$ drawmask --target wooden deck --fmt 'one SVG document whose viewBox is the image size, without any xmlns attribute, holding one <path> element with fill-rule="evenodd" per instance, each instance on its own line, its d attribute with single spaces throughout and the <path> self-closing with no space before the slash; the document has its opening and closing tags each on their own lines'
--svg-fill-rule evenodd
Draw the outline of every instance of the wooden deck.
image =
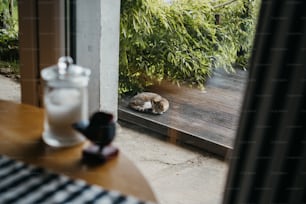
<svg viewBox="0 0 306 204">
<path fill-rule="evenodd" d="M 165 135 L 169 136 L 169 140 L 173 142 L 182 142 L 197 146 L 208 151 L 224 157 L 228 151 L 232 149 L 238 121 L 248 73 L 239 69 L 235 74 L 228 74 L 221 70 L 217 70 L 212 78 L 208 80 L 204 91 L 187 87 L 179 87 L 166 83 L 156 86 L 150 87 L 149 91 L 158 93 L 169 100 L 170 104 L 170 109 L 162 115 L 153 115 L 134 111 L 128 108 L 127 105 L 129 98 L 121 99 L 119 103 L 119 119 L 129 122 L 134 123 Z"/>
</svg>

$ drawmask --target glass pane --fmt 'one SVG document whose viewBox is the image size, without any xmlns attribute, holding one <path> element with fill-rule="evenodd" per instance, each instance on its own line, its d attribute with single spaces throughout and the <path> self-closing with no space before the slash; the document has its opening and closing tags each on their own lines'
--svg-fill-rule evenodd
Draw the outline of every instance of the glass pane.
<svg viewBox="0 0 306 204">
<path fill-rule="evenodd" d="M 19 60 L 18 32 L 18 15 L 17 0 L 8 0 L 6 1 L 0 1 L 0 79 L 1 83 L 0 90 L 0 99 L 10 100 L 11 101 L 20 102 L 20 87 L 18 83 L 20 79 Z"/>
</svg>

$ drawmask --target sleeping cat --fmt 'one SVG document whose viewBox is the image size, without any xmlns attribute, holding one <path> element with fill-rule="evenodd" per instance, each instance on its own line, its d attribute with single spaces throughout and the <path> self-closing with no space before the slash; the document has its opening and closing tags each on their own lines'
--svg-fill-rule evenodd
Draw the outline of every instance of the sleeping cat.
<svg viewBox="0 0 306 204">
<path fill-rule="evenodd" d="M 143 112 L 150 112 L 154 114 L 162 114 L 168 110 L 169 108 L 169 104 L 168 100 L 155 93 L 149 92 L 143 92 L 141 93 L 140 93 L 131 98 L 131 99 L 129 102 L 129 107 L 135 110 Z"/>
</svg>

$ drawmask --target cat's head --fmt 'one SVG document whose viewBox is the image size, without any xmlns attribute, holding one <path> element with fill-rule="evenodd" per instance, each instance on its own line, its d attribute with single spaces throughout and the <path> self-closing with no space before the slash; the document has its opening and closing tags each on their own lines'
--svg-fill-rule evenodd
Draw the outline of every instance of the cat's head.
<svg viewBox="0 0 306 204">
<path fill-rule="evenodd" d="M 168 106 L 168 101 L 161 99 L 163 100 L 154 100 L 153 98 L 152 103 L 152 112 L 156 114 L 162 114 L 167 110 L 169 105 Z"/>
</svg>

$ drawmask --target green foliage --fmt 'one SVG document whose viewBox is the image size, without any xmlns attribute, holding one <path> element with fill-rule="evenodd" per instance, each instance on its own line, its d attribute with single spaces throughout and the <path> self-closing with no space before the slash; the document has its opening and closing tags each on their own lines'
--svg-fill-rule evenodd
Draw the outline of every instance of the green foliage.
<svg viewBox="0 0 306 204">
<path fill-rule="evenodd" d="M 202 87 L 214 67 L 221 67 L 229 71 L 233 71 L 233 64 L 237 63 L 242 66 L 246 64 L 253 40 L 251 36 L 254 31 L 255 16 L 253 7 L 254 1 L 240 0 L 223 6 L 224 1 L 214 1 L 214 5 L 207 0 L 178 0 L 167 3 L 161 0 L 127 0 L 121 2 L 121 21 L 120 26 L 121 30 L 120 41 L 120 82 L 119 93 L 134 92 L 140 91 L 147 86 L 165 79 L 178 84 L 185 83 Z M 217 25 L 215 17 L 218 14 L 221 18 L 221 23 Z"/>
<path fill-rule="evenodd" d="M 16 32 L 8 31 L 10 30 L 1 29 L 0 32 L 0 59 L 6 61 L 16 61 L 19 59 L 18 50 L 18 36 Z"/>
<path fill-rule="evenodd" d="M 12 1 L 13 5 L 12 9 L 10 11 L 9 6 L 9 2 L 11 1 L 5 0 L 0 0 L 0 15 L 1 13 L 0 20 L 0 60 L 8 61 L 10 62 L 14 62 L 18 61 L 19 56 L 18 53 L 18 24 L 17 5 L 17 1 Z"/>
<path fill-rule="evenodd" d="M 1 68 L 5 68 L 9 69 L 9 71 L 10 73 L 15 75 L 18 74 L 19 74 L 20 67 L 19 67 L 20 65 L 18 61 L 1 61 L 0 59 L 0 71 L 1 69 Z"/>
<path fill-rule="evenodd" d="M 221 66 L 230 66 L 234 63 L 240 67 L 245 68 L 248 62 L 250 56 L 253 42 L 260 3 L 260 0 L 237 0 L 230 4 L 225 3 L 229 0 L 219 0 L 218 3 L 214 5 L 215 9 L 214 12 L 220 14 L 221 18 L 221 23 L 217 29 L 218 36 L 221 40 L 219 49 L 221 54 L 226 54 L 227 56 L 223 55 L 222 57 L 230 57 L 232 64 L 228 64 L 229 60 L 225 60 Z M 223 49 L 230 50 L 230 52 L 223 51 Z M 223 4 L 227 4 L 223 6 L 217 6 Z"/>
</svg>

